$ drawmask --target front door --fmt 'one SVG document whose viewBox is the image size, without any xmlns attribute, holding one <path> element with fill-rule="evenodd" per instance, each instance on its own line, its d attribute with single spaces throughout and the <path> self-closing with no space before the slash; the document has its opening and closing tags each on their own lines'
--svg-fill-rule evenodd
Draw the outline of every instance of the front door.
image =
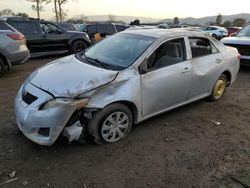
<svg viewBox="0 0 250 188">
<path fill-rule="evenodd" d="M 41 27 L 43 32 L 43 36 L 44 38 L 42 44 L 42 48 L 44 52 L 53 51 L 61 51 L 68 50 L 67 39 L 65 32 L 65 31 L 53 24 L 44 22 L 45 23 L 41 23 Z"/>
<path fill-rule="evenodd" d="M 166 110 L 166 109 L 177 105 L 187 101 L 191 83 L 192 78 L 191 65 L 190 60 L 187 60 L 186 53 L 186 47 L 184 38 L 179 38 L 177 39 L 169 40 L 159 46 L 150 56 L 147 64 L 148 68 L 147 72 L 141 75 L 142 101 L 142 112 L 144 117 Z"/>
</svg>

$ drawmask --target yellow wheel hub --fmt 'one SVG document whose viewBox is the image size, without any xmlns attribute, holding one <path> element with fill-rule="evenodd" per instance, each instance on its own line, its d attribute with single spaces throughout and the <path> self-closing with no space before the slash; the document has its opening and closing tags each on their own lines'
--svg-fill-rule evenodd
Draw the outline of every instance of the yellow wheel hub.
<svg viewBox="0 0 250 188">
<path fill-rule="evenodd" d="M 213 95 L 218 98 L 222 96 L 224 92 L 226 87 L 226 83 L 225 80 L 219 79 L 216 83 L 214 88 Z"/>
</svg>

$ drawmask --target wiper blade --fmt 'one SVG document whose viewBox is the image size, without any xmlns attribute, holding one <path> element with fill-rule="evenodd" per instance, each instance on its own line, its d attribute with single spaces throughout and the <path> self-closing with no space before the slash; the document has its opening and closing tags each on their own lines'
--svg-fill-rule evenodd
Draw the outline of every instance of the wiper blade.
<svg viewBox="0 0 250 188">
<path fill-rule="evenodd" d="M 101 65 L 103 68 L 108 69 L 109 68 L 108 64 L 106 64 L 102 62 L 95 58 L 87 57 L 84 53 L 84 57 L 87 59 L 95 62 L 99 64 L 97 65 Z"/>
</svg>

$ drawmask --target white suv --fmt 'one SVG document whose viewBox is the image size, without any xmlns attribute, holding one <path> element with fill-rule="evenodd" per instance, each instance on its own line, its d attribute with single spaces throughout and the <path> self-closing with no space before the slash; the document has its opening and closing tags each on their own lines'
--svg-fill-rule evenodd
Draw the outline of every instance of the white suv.
<svg viewBox="0 0 250 188">
<path fill-rule="evenodd" d="M 208 33 L 212 36 L 217 39 L 221 39 L 221 38 L 229 36 L 228 35 L 228 30 L 222 27 L 214 26 L 209 26 L 204 28 L 203 27 L 202 31 Z"/>
</svg>

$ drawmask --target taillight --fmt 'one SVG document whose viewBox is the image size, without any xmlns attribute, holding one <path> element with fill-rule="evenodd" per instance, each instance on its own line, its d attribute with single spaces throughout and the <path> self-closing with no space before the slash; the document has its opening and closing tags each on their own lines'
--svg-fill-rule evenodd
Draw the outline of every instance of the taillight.
<svg viewBox="0 0 250 188">
<path fill-rule="evenodd" d="M 240 60 L 241 54 L 239 52 L 237 56 L 237 57 L 240 62 Z"/>
<path fill-rule="evenodd" d="M 24 39 L 24 35 L 20 33 L 18 34 L 7 34 L 7 36 L 14 40 L 20 40 Z"/>
</svg>

